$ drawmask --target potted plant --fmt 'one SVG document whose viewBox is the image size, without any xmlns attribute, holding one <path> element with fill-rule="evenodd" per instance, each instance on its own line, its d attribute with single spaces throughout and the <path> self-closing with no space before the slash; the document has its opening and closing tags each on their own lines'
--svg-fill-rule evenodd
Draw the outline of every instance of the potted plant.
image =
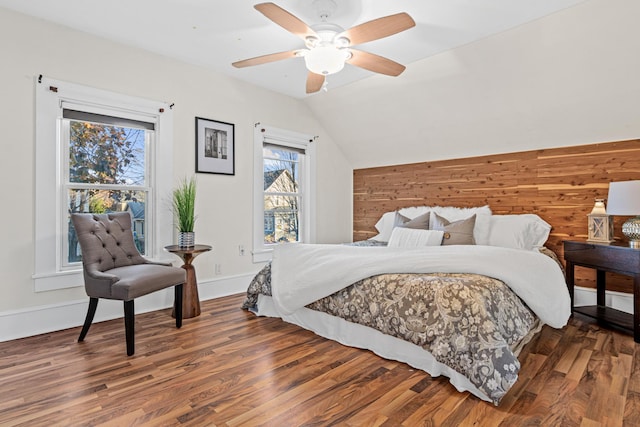
<svg viewBox="0 0 640 427">
<path fill-rule="evenodd" d="M 173 205 L 175 224 L 178 231 L 178 245 L 181 247 L 191 247 L 195 245 L 194 225 L 195 223 L 195 208 L 196 182 L 194 176 L 188 179 L 185 177 L 173 191 Z"/>
</svg>

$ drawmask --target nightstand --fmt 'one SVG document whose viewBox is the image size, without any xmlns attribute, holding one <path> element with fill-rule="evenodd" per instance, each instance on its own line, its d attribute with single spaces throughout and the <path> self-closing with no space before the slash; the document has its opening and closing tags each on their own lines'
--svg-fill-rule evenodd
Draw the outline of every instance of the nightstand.
<svg viewBox="0 0 640 427">
<path fill-rule="evenodd" d="M 625 244 L 620 243 L 604 244 L 585 241 L 564 241 L 564 258 L 566 262 L 566 280 L 572 303 L 572 311 L 597 319 L 600 323 L 621 328 L 632 333 L 634 337 L 634 341 L 640 343 L 640 250 L 632 248 Z M 605 272 L 612 272 L 633 277 L 633 315 L 606 306 L 605 301 L 606 282 L 605 277 Z M 596 269 L 597 305 L 589 306 L 573 307 L 574 281 L 574 269 L 575 265 Z"/>
</svg>

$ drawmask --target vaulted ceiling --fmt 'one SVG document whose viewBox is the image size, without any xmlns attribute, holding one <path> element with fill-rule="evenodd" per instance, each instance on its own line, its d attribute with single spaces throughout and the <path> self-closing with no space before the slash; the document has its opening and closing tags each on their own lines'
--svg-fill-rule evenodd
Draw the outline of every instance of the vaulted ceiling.
<svg viewBox="0 0 640 427">
<path fill-rule="evenodd" d="M 305 95 L 306 69 L 302 58 L 294 58 L 238 70 L 231 63 L 245 58 L 302 48 L 302 41 L 255 10 L 253 0 L 113 0 L 100 2 L 93 0 L 0 0 L 0 6 L 200 66 L 302 101 L 342 151 L 353 168 L 378 166 L 638 138 L 637 103 L 640 98 L 640 81 L 636 76 L 640 65 L 640 33 L 636 22 L 640 12 L 639 0 L 333 0 L 337 6 L 329 20 L 345 28 L 398 12 L 408 12 L 418 24 L 407 31 L 356 47 L 392 59 L 408 67 L 398 78 L 380 75 L 349 65 L 337 74 L 328 76 L 328 91 Z M 330 0 L 277 0 L 277 4 L 310 25 L 318 23 L 317 3 Z"/>
<path fill-rule="evenodd" d="M 252 7 L 258 0 L 115 0 L 103 1 L 71 0 L 0 0 L 1 6 L 68 26 L 72 28 L 138 47 L 191 63 L 201 65 L 245 81 L 297 98 L 306 97 L 305 88 L 306 70 L 302 59 L 298 58 L 242 69 L 231 67 L 232 62 L 247 58 L 305 47 L 301 40 L 269 20 Z M 387 38 L 367 43 L 357 48 L 386 57 L 405 65 L 512 28 L 582 2 L 583 0 L 314 0 L 276 0 L 277 4 L 310 25 L 320 23 L 319 8 L 328 2 L 335 2 L 335 9 L 328 20 L 346 29 L 369 20 L 400 12 L 408 12 L 418 24 L 414 28 Z M 327 77 L 329 90 L 372 76 L 372 72 L 348 65 L 340 73 Z"/>
</svg>

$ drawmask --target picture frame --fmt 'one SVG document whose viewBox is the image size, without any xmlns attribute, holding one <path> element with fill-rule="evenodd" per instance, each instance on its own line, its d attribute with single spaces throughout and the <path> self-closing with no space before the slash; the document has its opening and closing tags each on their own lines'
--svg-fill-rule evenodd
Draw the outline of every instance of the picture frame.
<svg viewBox="0 0 640 427">
<path fill-rule="evenodd" d="M 234 124 L 199 117 L 195 117 L 196 135 L 196 173 L 205 173 L 229 175 L 235 175 L 235 133 Z"/>
</svg>

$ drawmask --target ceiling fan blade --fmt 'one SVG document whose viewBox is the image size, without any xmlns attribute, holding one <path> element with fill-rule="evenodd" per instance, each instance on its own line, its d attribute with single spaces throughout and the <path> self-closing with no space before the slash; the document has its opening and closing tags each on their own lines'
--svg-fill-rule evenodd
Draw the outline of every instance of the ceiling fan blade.
<svg viewBox="0 0 640 427">
<path fill-rule="evenodd" d="M 366 52 L 353 49 L 350 49 L 352 56 L 349 60 L 345 61 L 348 63 L 370 71 L 391 76 L 397 76 L 405 70 L 405 66 L 384 57 Z"/>
<path fill-rule="evenodd" d="M 415 21 L 406 13 L 402 12 L 397 14 L 387 16 L 369 21 L 351 28 L 338 35 L 337 37 L 347 37 L 350 41 L 350 45 L 356 45 L 386 37 L 406 30 L 415 26 Z"/>
<path fill-rule="evenodd" d="M 317 92 L 321 90 L 325 80 L 325 76 L 311 72 L 308 72 L 307 80 L 306 85 L 306 93 L 308 94 Z"/>
<path fill-rule="evenodd" d="M 304 40 L 308 36 L 312 36 L 317 37 L 317 34 L 308 25 L 292 14 L 273 3 L 270 2 L 264 3 L 257 4 L 253 7 L 272 21 L 297 36 Z"/>
<path fill-rule="evenodd" d="M 289 51 L 270 54 L 260 56 L 239 61 L 232 63 L 233 67 L 240 68 L 251 66 L 259 65 L 271 62 L 297 57 L 295 53 L 299 50 L 292 50 L 294 51 Z"/>
</svg>

